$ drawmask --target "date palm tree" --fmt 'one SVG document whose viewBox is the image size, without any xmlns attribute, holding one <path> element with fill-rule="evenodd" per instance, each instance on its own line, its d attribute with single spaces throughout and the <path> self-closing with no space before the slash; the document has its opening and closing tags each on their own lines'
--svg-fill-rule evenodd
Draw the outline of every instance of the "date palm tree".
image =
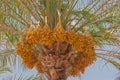
<svg viewBox="0 0 120 80">
<path fill-rule="evenodd" d="M 0 55 L 1 59 L 0 61 L 3 67 L 4 66 L 5 66 L 8 61 L 13 65 L 13 61 L 17 60 L 16 59 L 16 55 L 19 55 L 22 61 L 25 66 L 31 69 L 35 67 L 39 73 L 44 73 L 48 79 L 49 80 L 66 80 L 68 76 L 75 76 L 79 75 L 84 72 L 86 67 L 87 67 L 94 62 L 96 58 L 101 58 L 106 61 L 111 63 L 117 67 L 119 70 L 120 68 L 120 63 L 115 59 L 120 59 L 120 53 L 119 49 L 120 45 L 119 33 L 120 29 L 120 23 L 119 25 L 120 19 L 120 1 L 118 0 L 84 0 L 86 1 L 78 0 L 0 0 L 0 37 L 1 51 Z M 108 45 L 110 49 L 104 47 L 108 47 Z"/>
</svg>

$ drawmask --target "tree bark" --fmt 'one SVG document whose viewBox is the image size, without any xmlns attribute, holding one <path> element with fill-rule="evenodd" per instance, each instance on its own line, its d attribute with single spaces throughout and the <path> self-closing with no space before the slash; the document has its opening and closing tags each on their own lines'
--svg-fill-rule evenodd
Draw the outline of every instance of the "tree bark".
<svg viewBox="0 0 120 80">
<path fill-rule="evenodd" d="M 42 55 L 40 56 L 40 60 L 42 68 L 42 69 L 44 72 L 48 80 L 67 80 L 68 75 L 70 74 L 71 68 L 71 63 L 70 63 L 68 58 L 67 56 L 69 51 L 68 46 L 66 43 L 55 43 L 50 46 L 41 46 L 42 51 Z"/>
</svg>

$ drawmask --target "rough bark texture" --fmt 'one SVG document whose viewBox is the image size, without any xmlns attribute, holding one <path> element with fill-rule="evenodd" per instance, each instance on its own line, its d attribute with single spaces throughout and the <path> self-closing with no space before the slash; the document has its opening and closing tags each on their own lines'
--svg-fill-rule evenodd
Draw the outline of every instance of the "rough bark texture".
<svg viewBox="0 0 120 80">
<path fill-rule="evenodd" d="M 49 80 L 67 80 L 67 78 L 70 73 L 69 71 L 71 71 L 71 64 L 69 60 L 69 56 L 71 45 L 64 42 L 60 42 L 62 43 L 55 43 L 49 46 L 43 46 L 42 44 L 41 48 L 42 52 L 41 52 L 42 54 L 40 56 L 40 61 L 42 66 L 42 70 L 43 70 L 45 74 L 48 79 Z"/>
</svg>

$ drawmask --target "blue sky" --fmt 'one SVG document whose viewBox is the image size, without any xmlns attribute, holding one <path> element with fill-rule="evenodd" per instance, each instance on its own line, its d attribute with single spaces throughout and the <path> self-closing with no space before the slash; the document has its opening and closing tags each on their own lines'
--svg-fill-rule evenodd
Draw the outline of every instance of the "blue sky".
<svg viewBox="0 0 120 80">
<path fill-rule="evenodd" d="M 83 75 L 83 79 L 81 80 L 115 80 L 119 73 L 119 72 L 112 64 L 104 62 L 103 60 L 99 59 L 96 60 L 98 61 L 94 62 L 96 63 L 87 68 L 85 74 Z"/>
</svg>

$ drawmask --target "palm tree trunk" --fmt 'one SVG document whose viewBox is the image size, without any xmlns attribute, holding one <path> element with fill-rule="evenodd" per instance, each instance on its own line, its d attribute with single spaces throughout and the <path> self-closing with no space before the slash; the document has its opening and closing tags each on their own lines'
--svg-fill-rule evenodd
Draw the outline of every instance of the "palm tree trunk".
<svg viewBox="0 0 120 80">
<path fill-rule="evenodd" d="M 43 70 L 48 80 L 67 80 L 68 75 L 71 74 L 68 72 L 72 70 L 70 70 L 71 68 L 71 64 L 68 59 L 67 57 L 69 50 L 67 49 L 68 47 L 65 49 L 64 48 L 66 47 L 66 43 L 62 44 L 64 43 L 55 43 L 50 46 L 41 46 L 42 54 L 40 57 L 40 61 L 42 66 L 42 70 Z"/>
</svg>

